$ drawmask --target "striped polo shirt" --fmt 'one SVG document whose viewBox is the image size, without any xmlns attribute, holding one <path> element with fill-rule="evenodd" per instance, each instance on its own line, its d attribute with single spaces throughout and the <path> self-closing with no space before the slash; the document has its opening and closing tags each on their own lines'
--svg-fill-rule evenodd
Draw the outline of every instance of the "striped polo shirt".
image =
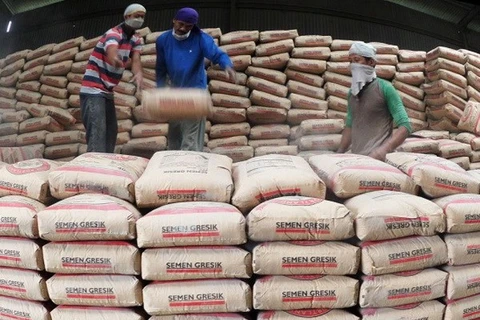
<svg viewBox="0 0 480 320">
<path fill-rule="evenodd" d="M 104 34 L 96 45 L 89 59 L 82 83 L 80 93 L 85 94 L 105 94 L 111 98 L 113 88 L 119 83 L 125 68 L 125 66 L 132 52 L 140 52 L 142 48 L 142 39 L 135 34 L 129 38 L 121 24 L 109 30 Z M 112 45 L 118 46 L 118 54 L 123 62 L 123 66 L 118 68 L 109 63 L 107 57 L 107 48 Z"/>
</svg>

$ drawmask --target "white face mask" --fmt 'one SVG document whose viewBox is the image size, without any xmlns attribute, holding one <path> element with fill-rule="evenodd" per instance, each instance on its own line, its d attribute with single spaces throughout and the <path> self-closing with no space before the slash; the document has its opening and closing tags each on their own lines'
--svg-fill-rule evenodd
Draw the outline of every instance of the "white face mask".
<svg viewBox="0 0 480 320">
<path fill-rule="evenodd" d="M 176 34 L 175 30 L 172 30 L 172 34 L 176 40 L 180 41 L 184 40 L 188 38 L 191 32 L 190 30 L 187 34 L 181 35 Z"/>
<path fill-rule="evenodd" d="M 351 93 L 355 96 L 359 95 L 358 94 L 365 85 L 370 82 L 376 78 L 376 73 L 374 67 L 362 64 L 356 63 L 351 63 L 350 68 L 351 68 L 352 76 Z"/>
<path fill-rule="evenodd" d="M 125 21 L 125 24 L 134 29 L 138 29 L 141 28 L 144 22 L 144 19 L 142 18 L 130 18 Z"/>
</svg>

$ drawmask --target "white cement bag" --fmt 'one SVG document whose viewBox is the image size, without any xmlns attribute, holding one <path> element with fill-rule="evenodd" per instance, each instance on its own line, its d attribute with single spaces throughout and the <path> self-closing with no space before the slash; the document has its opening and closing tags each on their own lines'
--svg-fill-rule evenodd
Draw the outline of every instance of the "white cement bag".
<svg viewBox="0 0 480 320">
<path fill-rule="evenodd" d="M 248 320 L 240 314 L 234 313 L 201 313 L 195 314 L 190 314 L 178 315 L 173 315 L 153 316 L 148 319 L 150 320 Z"/>
<path fill-rule="evenodd" d="M 198 279 L 229 278 L 250 278 L 252 274 L 252 259 L 250 253 L 240 248 L 225 246 L 193 246 L 189 247 L 148 249 L 142 253 L 142 278 L 145 280 L 175 280 Z"/>
<path fill-rule="evenodd" d="M 362 248 L 362 260 L 361 264 L 362 272 L 367 275 L 378 275 L 405 271 L 409 271 L 427 268 L 437 266 L 446 263 L 448 259 L 446 246 L 439 236 L 424 237 L 420 236 L 418 237 L 409 237 L 401 239 L 375 242 L 365 242 L 361 244 Z"/>
<path fill-rule="evenodd" d="M 0 198 L 0 236 L 7 236 L 31 238 L 38 238 L 37 213 L 45 208 L 45 205 L 35 200 L 25 197 L 12 195 L 14 196 L 7 196 Z"/>
<path fill-rule="evenodd" d="M 106 320 L 110 319 L 121 320 L 142 320 L 146 319 L 143 317 L 133 309 L 125 308 L 92 307 L 78 306 L 69 306 L 65 305 L 63 306 L 59 306 L 51 311 L 51 320 L 84 320 L 97 319 Z"/>
<path fill-rule="evenodd" d="M 295 38 L 295 46 L 298 47 L 329 47 L 332 43 L 332 37 L 330 36 L 316 35 L 302 35 Z"/>
<path fill-rule="evenodd" d="M 251 310 L 251 300 L 252 294 L 251 289 L 245 282 L 235 279 L 221 280 L 204 280 L 176 281 L 158 282 L 149 284 L 143 289 L 144 303 L 144 309 L 149 315 L 178 314 L 201 312 L 247 312 Z"/>
<path fill-rule="evenodd" d="M 432 268 L 423 270 L 397 273 L 377 276 L 363 276 L 359 296 L 359 305 L 364 308 L 367 307 L 387 307 L 398 306 L 432 300 L 445 296 L 445 290 L 447 283 L 447 272 Z"/>
<path fill-rule="evenodd" d="M 432 201 L 442 208 L 446 217 L 446 233 L 464 233 L 480 231 L 480 212 L 478 209 L 480 202 L 480 195 L 472 194 L 458 194 L 435 199 Z"/>
<path fill-rule="evenodd" d="M 141 306 L 143 301 L 142 298 L 142 286 L 140 280 L 134 276 L 116 275 L 66 275 L 56 274 L 47 280 L 47 288 L 52 302 L 58 305 L 94 306 L 115 307 L 128 307 Z"/>
<path fill-rule="evenodd" d="M 225 146 L 221 147 L 216 147 L 212 149 L 211 150 L 212 153 L 224 155 L 229 157 L 232 159 L 233 163 L 247 160 L 253 157 L 254 155 L 254 148 L 251 146 Z"/>
<path fill-rule="evenodd" d="M 306 275 L 304 276 L 269 276 L 257 279 L 253 287 L 253 305 L 255 309 L 262 310 L 284 310 L 301 309 L 324 308 L 347 308 L 353 306 L 357 303 L 359 284 L 359 280 L 344 276 L 328 276 Z"/>
<path fill-rule="evenodd" d="M 0 237 L 0 266 L 34 270 L 44 270 L 44 264 L 41 245 L 38 244 L 34 241 L 29 239 L 13 237 Z"/>
<path fill-rule="evenodd" d="M 319 47 L 296 47 L 292 49 L 291 55 L 293 58 L 314 59 L 323 60 L 327 60 L 329 59 L 331 55 L 331 51 L 329 47 L 323 47 L 317 46 Z"/>
<path fill-rule="evenodd" d="M 258 313 L 257 319 L 262 320 L 283 320 L 306 319 L 329 320 L 358 320 L 358 317 L 344 310 L 336 309 L 304 309 L 305 310 L 271 311 L 262 311 Z"/>
<path fill-rule="evenodd" d="M 279 154 L 296 156 L 298 153 L 298 147 L 295 145 L 291 145 L 287 146 L 276 146 L 278 147 L 271 146 L 267 146 L 259 147 L 255 148 L 255 155 L 256 157 L 261 156 L 273 154 Z"/>
<path fill-rule="evenodd" d="M 421 153 L 432 154 L 438 154 L 439 151 L 438 146 L 438 141 L 428 138 L 421 138 L 409 137 L 398 147 L 397 147 L 396 151 L 403 152 Z"/>
<path fill-rule="evenodd" d="M 11 320 L 9 319 L 30 320 L 51 320 L 50 314 L 48 310 L 42 303 L 20 299 L 12 298 L 10 297 L 0 296 L 0 319 Z"/>
<path fill-rule="evenodd" d="M 152 211 L 137 221 L 137 243 L 140 248 L 151 247 L 164 247 L 198 245 L 238 245 L 246 242 L 245 219 L 241 213 L 233 206 L 225 203 L 205 202 L 186 202 L 184 203 L 176 203 L 163 206 Z"/>
<path fill-rule="evenodd" d="M 48 294 L 45 281 L 45 277 L 36 271 L 19 269 L 0 267 L 0 295 L 14 297 L 27 300 L 41 301 L 45 301 L 49 300 Z"/>
<path fill-rule="evenodd" d="M 249 76 L 254 76 L 260 78 L 277 83 L 282 85 L 286 83 L 287 77 L 287 75 L 281 71 L 264 68 L 252 66 L 249 66 L 245 71 L 245 73 Z"/>
<path fill-rule="evenodd" d="M 74 274 L 86 274 L 90 273 L 97 274 L 115 274 L 140 275 L 140 252 L 135 246 L 123 241 L 89 241 L 83 242 L 78 241 L 74 242 L 50 242 L 42 247 L 46 271 L 51 273 Z"/>
<path fill-rule="evenodd" d="M 286 69 L 285 72 L 289 80 L 295 80 L 306 84 L 309 85 L 317 87 L 322 87 L 325 81 L 324 80 L 321 76 L 309 73 L 290 69 Z"/>
<path fill-rule="evenodd" d="M 480 293 L 480 278 L 478 272 L 480 265 L 476 264 L 460 266 L 446 266 L 442 268 L 448 273 L 448 277 L 446 293 L 446 298 L 449 300 L 455 300 L 470 296 L 475 295 Z"/>
<path fill-rule="evenodd" d="M 344 125 L 344 120 L 340 119 L 313 119 L 309 120 L 304 120 L 300 125 L 300 130 L 303 135 L 310 135 L 331 134 L 337 134 L 342 132 L 344 128 L 345 124 Z"/>
<path fill-rule="evenodd" d="M 360 263 L 360 249 L 352 245 L 346 243 L 333 241 L 291 241 L 287 242 L 267 242 L 257 245 L 253 250 L 253 263 L 252 261 L 253 273 L 261 275 L 311 275 L 315 274 L 332 275 L 345 275 L 356 274 Z"/>
<path fill-rule="evenodd" d="M 447 246 L 448 254 L 448 265 L 464 265 L 469 264 L 480 263 L 480 232 L 473 232 L 475 233 L 459 234 L 451 234 L 445 235 L 444 240 Z"/>
<path fill-rule="evenodd" d="M 134 193 L 134 184 L 143 173 L 149 160 L 141 157 L 123 155 L 98 153 L 90 152 L 79 156 L 70 162 L 52 171 L 49 175 L 50 190 L 53 196 L 59 199 L 63 199 L 75 195 L 83 193 L 99 193 L 111 195 L 132 202 L 135 200 Z"/>
<path fill-rule="evenodd" d="M 194 201 L 206 201 L 229 202 L 233 185 L 231 174 L 231 168 L 232 160 L 226 156 L 221 155 L 190 151 L 163 151 L 155 153 L 150 160 L 143 174 L 135 184 L 135 188 L 136 202 L 139 207 L 149 207 L 162 205 L 175 202 Z"/>
<path fill-rule="evenodd" d="M 388 308 L 369 308 L 361 309 L 362 319 L 367 320 L 399 320 L 412 319 L 439 320 L 443 320 L 443 316 L 445 307 L 441 302 L 434 300 L 414 304 L 410 304 L 403 306 Z"/>
<path fill-rule="evenodd" d="M 313 169 L 318 175 L 335 194 L 339 198 L 349 198 L 363 193 L 380 190 L 388 190 L 399 191 L 407 193 L 416 194 L 417 188 L 414 182 L 408 176 L 392 166 L 378 160 L 373 159 L 367 156 L 352 154 L 327 154 L 316 156 L 309 158 L 309 162 Z"/>
<path fill-rule="evenodd" d="M 449 137 L 449 132 L 447 131 L 442 131 L 424 130 L 420 130 L 422 131 L 417 131 L 412 134 L 412 136 L 418 137 L 431 139 L 435 140 L 442 139 L 448 139 Z"/>
<path fill-rule="evenodd" d="M 480 311 L 480 295 L 475 295 L 470 297 L 469 297 L 447 303 L 445 311 L 444 320 L 453 320 L 462 319 L 471 320 L 478 319 Z"/>
<path fill-rule="evenodd" d="M 233 170 L 233 177 L 235 185 L 235 189 L 232 199 L 232 204 L 239 208 L 242 212 L 246 212 L 253 208 L 260 203 L 270 199 L 282 196 L 297 195 L 308 196 L 320 198 L 324 198 L 326 190 L 323 182 L 314 172 L 305 160 L 297 156 L 277 155 L 266 155 L 235 164 Z"/>
</svg>

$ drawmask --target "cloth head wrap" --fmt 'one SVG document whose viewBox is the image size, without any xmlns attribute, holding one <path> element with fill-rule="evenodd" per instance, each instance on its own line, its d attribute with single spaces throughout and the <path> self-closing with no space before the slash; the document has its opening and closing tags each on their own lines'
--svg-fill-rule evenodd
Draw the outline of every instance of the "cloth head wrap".
<svg viewBox="0 0 480 320">
<path fill-rule="evenodd" d="M 370 44 L 360 41 L 356 42 L 354 42 L 351 46 L 349 50 L 349 54 L 354 54 L 367 58 L 376 59 L 376 49 Z"/>
<path fill-rule="evenodd" d="M 137 12 L 141 12 L 146 13 L 146 10 L 144 6 L 135 3 L 130 5 L 126 8 L 124 13 L 124 17 L 128 15 L 130 15 Z"/>
<path fill-rule="evenodd" d="M 199 16 L 197 11 L 192 8 L 186 7 L 177 11 L 177 12 L 174 19 L 177 20 L 196 25 L 198 21 Z"/>
</svg>

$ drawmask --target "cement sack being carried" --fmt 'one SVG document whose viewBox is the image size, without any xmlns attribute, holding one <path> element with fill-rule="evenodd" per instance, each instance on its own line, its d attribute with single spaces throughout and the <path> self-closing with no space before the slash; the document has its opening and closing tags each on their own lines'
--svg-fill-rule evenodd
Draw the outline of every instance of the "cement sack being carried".
<svg viewBox="0 0 480 320">
<path fill-rule="evenodd" d="M 256 310 L 288 310 L 301 309 L 324 308 L 347 308 L 356 305 L 358 297 L 359 281 L 350 277 L 342 276 L 335 276 L 306 275 L 302 276 L 269 276 L 257 279 L 253 287 L 253 305 Z"/>
<path fill-rule="evenodd" d="M 45 205 L 35 200 L 22 196 L 6 196 L 1 198 L 0 199 L 0 236 L 9 236 L 31 238 L 38 238 L 37 213 L 45 208 Z"/>
<path fill-rule="evenodd" d="M 56 274 L 47 280 L 47 288 L 52 302 L 58 305 L 94 306 L 117 307 L 128 307 L 141 306 L 143 301 L 142 298 L 142 285 L 139 279 L 134 276 L 118 275 L 66 275 Z"/>
<path fill-rule="evenodd" d="M 360 263 L 360 249 L 350 244 L 334 241 L 289 241 L 287 242 L 267 242 L 257 245 L 253 250 L 253 261 L 252 265 L 254 274 L 267 275 L 311 275 L 315 274 L 332 275 L 343 275 L 356 274 Z"/>
<path fill-rule="evenodd" d="M 356 316 L 344 310 L 336 309 L 299 309 L 301 310 L 277 311 L 262 311 L 258 313 L 257 319 L 262 320 L 286 320 L 305 319 L 328 320 L 356 320 L 361 319 Z"/>
<path fill-rule="evenodd" d="M 148 249 L 142 253 L 142 278 L 145 280 L 175 280 L 198 279 L 223 278 L 250 278 L 252 274 L 252 259 L 250 253 L 240 248 L 228 246 L 192 246 L 188 247 Z"/>
<path fill-rule="evenodd" d="M 19 269 L 0 267 L 0 295 L 14 297 L 27 300 L 42 301 L 50 300 L 48 294 L 45 281 L 45 277 L 36 271 Z"/>
<path fill-rule="evenodd" d="M 473 296 L 453 301 L 448 302 L 445 311 L 444 320 L 454 320 L 461 319 L 470 320 L 479 319 L 480 307 L 480 294 Z"/>
<path fill-rule="evenodd" d="M 324 198 L 326 190 L 323 182 L 315 173 L 304 159 L 298 156 L 278 155 L 266 155 L 257 157 L 235 164 L 233 168 L 233 177 L 235 185 L 235 189 L 232 199 L 232 204 L 239 208 L 242 212 L 246 212 L 253 208 L 262 202 L 276 197 L 294 195 L 309 196 L 319 198 Z"/>
<path fill-rule="evenodd" d="M 0 296 L 0 315 L 1 319 L 8 319 L 31 320 L 51 320 L 50 314 L 48 310 L 42 303 L 38 302 L 14 298 L 12 297 Z"/>
<path fill-rule="evenodd" d="M 0 237 L 0 266 L 24 269 L 37 270 L 44 270 L 44 264 L 41 245 L 32 240 L 23 238 L 11 237 Z"/>
<path fill-rule="evenodd" d="M 48 174 L 52 171 L 60 166 L 60 163 L 51 160 L 41 159 L 31 159 L 14 163 L 6 166 L 0 169 L 0 196 L 15 195 L 25 196 L 43 203 L 50 202 L 51 198 L 48 181 Z"/>
<path fill-rule="evenodd" d="M 448 254 L 448 265 L 462 265 L 480 263 L 480 232 L 473 232 L 475 233 L 459 234 L 451 234 L 445 235 L 444 240 L 447 246 Z"/>
<path fill-rule="evenodd" d="M 249 239 L 256 241 L 278 241 L 301 240 L 340 240 L 347 239 L 355 235 L 353 224 L 353 217 L 347 208 L 342 204 L 317 198 L 297 196 L 285 196 L 266 201 L 252 209 L 247 217 L 248 233 Z"/>
<path fill-rule="evenodd" d="M 194 280 L 176 281 L 156 282 L 146 285 L 143 290 L 144 304 L 145 311 L 150 315 L 157 315 L 180 314 L 200 312 L 204 313 L 209 312 L 247 312 L 251 310 L 251 302 L 252 294 L 251 289 L 248 284 L 240 280 L 234 279 L 229 279 L 221 280 Z"/>
<path fill-rule="evenodd" d="M 79 156 L 70 162 L 59 167 L 51 172 L 48 177 L 50 186 L 50 190 L 53 196 L 58 199 L 64 199 L 71 196 L 83 193 L 98 193 L 110 195 L 132 202 L 135 202 L 134 188 L 134 184 L 143 173 L 148 163 L 148 159 L 134 156 L 102 153 L 98 153 L 90 152 Z"/>
<path fill-rule="evenodd" d="M 361 307 L 387 307 L 398 306 L 432 300 L 445 296 L 445 290 L 447 282 L 447 272 L 432 268 L 423 270 L 397 273 L 377 276 L 363 276 L 359 294 L 360 298 L 359 303 Z"/>
<path fill-rule="evenodd" d="M 443 320 L 443 316 L 445 307 L 441 302 L 435 300 L 419 303 L 409 304 L 407 305 L 389 308 L 369 308 L 361 309 L 362 320 L 397 320 L 414 319 Z"/>
<path fill-rule="evenodd" d="M 229 202 L 233 187 L 231 172 L 232 163 L 232 159 L 226 156 L 192 151 L 162 151 L 154 154 L 150 160 L 144 173 L 138 180 L 135 185 L 136 202 L 139 207 L 156 207 L 170 203 L 190 201 L 202 201 Z"/>
<path fill-rule="evenodd" d="M 478 264 L 471 264 L 473 265 L 457 266 L 446 266 L 442 268 L 448 273 L 448 278 L 446 292 L 446 298 L 449 300 L 455 300 L 473 295 L 480 294 L 480 278 L 478 272 L 480 265 Z"/>
<path fill-rule="evenodd" d="M 421 236 L 417 237 L 409 237 L 401 239 L 373 242 L 365 242 L 361 244 L 362 250 L 362 255 L 361 268 L 363 273 L 367 275 L 377 275 L 407 271 L 417 270 L 442 265 L 448 261 L 447 248 L 445 244 L 439 236 L 424 237 Z"/>
<path fill-rule="evenodd" d="M 64 306 L 59 306 L 50 312 L 52 320 L 89 320 L 93 319 L 110 320 L 142 320 L 146 319 L 143 317 L 133 309 L 125 308 L 92 307 L 78 306 L 72 306 L 62 305 Z"/>
<path fill-rule="evenodd" d="M 345 205 L 351 212 L 355 220 L 356 236 L 363 241 L 374 241 L 401 238 L 414 235 L 423 236 L 431 236 L 444 232 L 446 223 L 443 211 L 438 205 L 426 199 L 421 197 L 400 192 L 390 191 L 376 191 L 354 197 L 345 201 Z"/>
<path fill-rule="evenodd" d="M 398 168 L 412 178 L 416 184 L 420 186 L 425 194 L 430 197 L 439 197 L 461 193 L 470 193 L 479 194 L 479 182 L 470 176 L 466 171 L 456 164 L 451 161 L 432 155 L 401 152 L 388 153 L 386 157 L 386 162 Z"/>
<path fill-rule="evenodd" d="M 123 241 L 86 241 L 84 242 L 77 241 L 73 242 L 50 242 L 42 247 L 46 271 L 51 273 L 74 274 L 85 274 L 89 273 L 98 274 L 116 274 L 139 275 L 141 270 L 140 263 L 140 254 L 139 249 L 127 242 Z"/>
<path fill-rule="evenodd" d="M 446 233 L 464 233 L 480 231 L 480 213 L 478 209 L 480 202 L 480 195 L 470 194 L 458 194 L 431 200 L 443 209 L 446 217 Z"/>
<path fill-rule="evenodd" d="M 238 209 L 229 204 L 212 202 L 187 202 L 166 205 L 156 209 L 141 218 L 137 222 L 137 243 L 140 248 L 153 247 L 165 247 L 199 245 L 238 245 L 246 242 L 245 221 L 244 217 Z"/>
<path fill-rule="evenodd" d="M 366 156 L 354 154 L 326 154 L 316 156 L 309 158 L 309 163 L 318 175 L 334 193 L 338 198 L 349 198 L 364 193 L 379 190 L 386 190 L 399 191 L 412 194 L 416 194 L 418 189 L 413 180 L 398 169 L 379 160 Z"/>
</svg>

